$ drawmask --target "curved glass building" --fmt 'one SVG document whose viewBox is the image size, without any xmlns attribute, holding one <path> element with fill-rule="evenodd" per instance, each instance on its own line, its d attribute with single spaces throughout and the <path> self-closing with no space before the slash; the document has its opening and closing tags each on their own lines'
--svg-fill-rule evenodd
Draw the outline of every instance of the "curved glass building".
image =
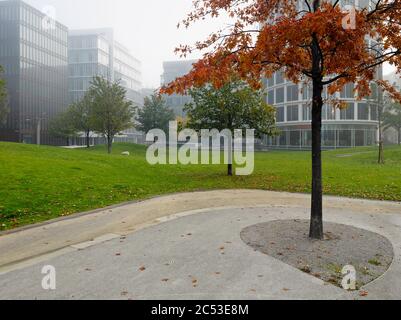
<svg viewBox="0 0 401 320">
<path fill-rule="evenodd" d="M 372 96 L 358 101 L 354 89 L 354 84 L 350 83 L 344 87 L 342 91 L 333 96 L 328 96 L 326 86 L 323 97 L 326 102 L 334 98 L 345 102 L 349 106 L 344 110 L 334 109 L 327 103 L 323 106 L 322 118 L 323 122 L 322 129 L 322 148 L 328 149 L 375 145 L 378 140 L 378 111 L 379 91 L 376 85 L 372 83 Z M 267 95 L 267 103 L 276 107 L 277 112 L 276 117 L 277 125 L 280 130 L 280 135 L 276 137 L 265 137 L 264 144 L 271 148 L 290 149 L 311 149 L 311 122 L 312 88 L 307 83 L 295 84 L 286 80 L 281 72 L 276 72 L 272 78 L 263 80 Z M 339 5 L 354 5 L 358 7 L 366 7 L 370 5 L 370 0 L 341 0 Z M 379 68 L 376 76 L 379 80 L 383 78 L 382 68 Z M 370 46 L 378 45 L 374 40 L 369 38 Z M 302 8 L 304 1 L 298 3 Z"/>
<path fill-rule="evenodd" d="M 265 84 L 267 95 L 267 103 L 271 105 L 275 106 L 277 126 L 280 130 L 280 135 L 275 137 L 267 137 L 265 142 L 269 147 L 291 149 L 306 149 L 311 148 L 312 135 L 311 134 L 311 119 L 312 91 L 310 86 L 303 84 L 295 84 L 284 79 L 281 72 L 277 72 L 272 78 L 266 80 Z M 347 103 L 348 107 L 342 110 L 336 109 L 326 103 L 323 107 L 322 117 L 323 122 L 322 129 L 322 146 L 327 149 L 374 145 L 377 142 L 378 126 L 377 91 L 374 87 L 372 91 L 374 92 L 371 97 L 358 101 L 354 92 L 354 86 L 351 82 L 341 92 L 336 94 L 336 98 L 342 100 Z M 330 99 L 326 91 L 324 94 L 324 99 Z"/>
</svg>

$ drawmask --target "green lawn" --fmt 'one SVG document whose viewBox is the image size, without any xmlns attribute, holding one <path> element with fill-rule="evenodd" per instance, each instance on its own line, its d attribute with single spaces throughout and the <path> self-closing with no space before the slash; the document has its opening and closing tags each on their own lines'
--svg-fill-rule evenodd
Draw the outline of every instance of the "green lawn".
<svg viewBox="0 0 401 320">
<path fill-rule="evenodd" d="M 143 199 L 158 195 L 177 192 L 201 190 L 243 188 L 285 191 L 306 193 L 310 191 L 310 152 L 293 152 L 279 151 L 256 154 L 255 172 L 252 176 L 242 177 L 226 177 L 226 166 L 149 166 L 145 159 L 146 147 L 128 144 L 114 145 L 114 155 L 107 155 L 104 147 L 100 146 L 87 150 L 69 150 L 60 148 L 6 143 L 0 143 L 0 230 L 10 229 L 20 226 L 74 213 L 107 206 L 130 200 Z M 385 200 L 401 200 L 401 148 L 391 146 L 385 150 L 386 164 L 381 166 L 376 163 L 377 153 L 374 148 L 362 148 L 347 150 L 328 151 L 324 153 L 324 189 L 326 194 Z M 121 156 L 120 152 L 129 150 L 131 157 Z"/>
</svg>

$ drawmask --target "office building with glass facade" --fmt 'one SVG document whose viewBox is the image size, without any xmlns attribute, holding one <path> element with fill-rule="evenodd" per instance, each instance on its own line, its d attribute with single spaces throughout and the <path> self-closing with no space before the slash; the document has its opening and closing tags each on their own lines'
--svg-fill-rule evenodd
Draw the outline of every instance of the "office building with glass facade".
<svg viewBox="0 0 401 320">
<path fill-rule="evenodd" d="M 105 29 L 75 30 L 69 32 L 68 48 L 69 56 L 69 99 L 70 103 L 74 102 L 81 99 L 90 86 L 93 77 L 98 76 L 104 77 L 110 81 L 120 81 L 121 85 L 127 90 L 127 99 L 131 100 L 136 105 L 142 105 L 141 94 L 141 64 L 139 60 L 132 56 L 127 48 L 114 40 L 114 34 L 113 29 L 107 28 Z"/>
<path fill-rule="evenodd" d="M 161 86 L 166 85 L 173 81 L 177 78 L 189 73 L 192 68 L 192 66 L 197 60 L 187 60 L 185 61 L 167 61 L 163 63 L 163 69 L 164 71 L 161 77 Z M 173 110 L 176 116 L 185 117 L 184 106 L 188 103 L 192 101 L 190 97 L 186 95 L 173 94 L 171 95 L 163 95 L 164 100 L 165 99 L 167 106 Z"/>
<path fill-rule="evenodd" d="M 68 92 L 67 88 L 68 74 L 68 61 L 67 57 L 68 33 L 67 27 L 55 21 L 50 21 L 44 13 L 18 0 L 11 1 L 0 1 L 0 65 L 2 65 L 9 95 L 10 111 L 6 124 L 0 127 L 0 140 L 18 142 L 52 144 L 58 144 L 57 139 L 51 138 L 48 132 L 49 120 L 68 106 Z"/>
</svg>

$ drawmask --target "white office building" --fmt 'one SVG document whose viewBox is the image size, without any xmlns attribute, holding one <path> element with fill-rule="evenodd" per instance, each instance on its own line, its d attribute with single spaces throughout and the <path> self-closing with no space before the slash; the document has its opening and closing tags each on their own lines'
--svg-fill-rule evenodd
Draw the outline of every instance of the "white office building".
<svg viewBox="0 0 401 320">
<path fill-rule="evenodd" d="M 101 76 L 111 81 L 120 81 L 122 85 L 127 91 L 127 99 L 132 101 L 137 105 L 142 105 L 141 92 L 141 63 L 124 46 L 115 40 L 113 29 L 108 28 L 104 29 L 74 30 L 70 31 L 68 44 L 69 64 L 69 101 L 72 102 L 79 100 L 88 89 L 94 76 Z"/>
</svg>

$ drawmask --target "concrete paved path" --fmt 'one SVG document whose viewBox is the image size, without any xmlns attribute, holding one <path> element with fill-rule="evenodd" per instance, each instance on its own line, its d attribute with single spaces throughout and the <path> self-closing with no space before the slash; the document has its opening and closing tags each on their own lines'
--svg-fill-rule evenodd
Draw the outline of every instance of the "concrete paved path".
<svg viewBox="0 0 401 320">
<path fill-rule="evenodd" d="M 338 288 L 331 286 L 263 254 L 254 251 L 241 241 L 239 234 L 244 227 L 264 221 L 293 218 L 308 218 L 309 197 L 305 195 L 244 190 L 235 190 L 173 195 L 96 212 L 91 214 L 81 215 L 9 234 L 0 236 L 0 299 L 17 298 L 62 299 L 175 299 L 179 298 L 206 299 L 325 299 L 348 299 L 359 298 L 358 293 L 350 294 Z M 397 203 L 357 200 L 329 197 L 325 201 L 326 221 L 348 224 L 383 234 L 394 244 L 395 259 L 389 271 L 382 277 L 363 288 L 369 292 L 368 298 L 401 299 L 401 204 Z M 41 270 L 44 265 L 52 265 L 56 268 L 57 290 L 48 292 L 41 288 L 42 277 Z"/>
</svg>

